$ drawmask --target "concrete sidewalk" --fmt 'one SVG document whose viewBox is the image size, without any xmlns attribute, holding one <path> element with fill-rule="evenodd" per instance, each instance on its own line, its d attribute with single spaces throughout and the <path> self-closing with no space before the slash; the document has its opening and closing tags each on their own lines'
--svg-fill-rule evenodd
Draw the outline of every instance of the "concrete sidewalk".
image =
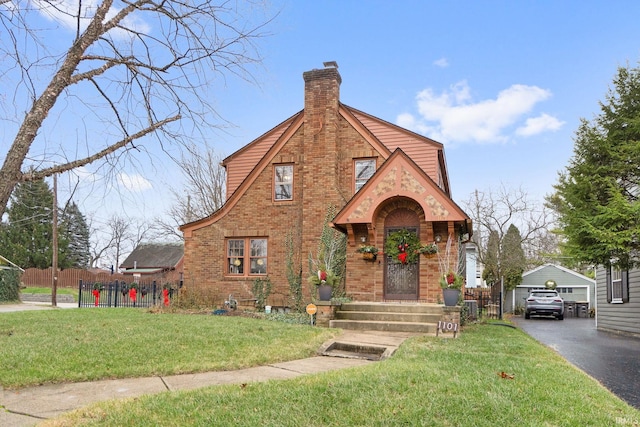
<svg viewBox="0 0 640 427">
<path fill-rule="evenodd" d="M 371 364 L 377 362 L 355 358 L 318 356 L 310 358 L 233 371 L 213 372 L 159 377 L 122 379 L 80 383 L 69 383 L 40 386 L 14 390 L 0 390 L 0 427 L 15 427 L 32 426 L 45 419 L 57 417 L 63 413 L 103 400 L 125 398 L 168 391 L 186 390 L 217 385 L 247 383 L 289 379 L 303 375 L 319 373 Z M 416 334 L 346 331 L 333 341 L 354 343 L 387 347 L 391 355 L 405 339 Z"/>
</svg>

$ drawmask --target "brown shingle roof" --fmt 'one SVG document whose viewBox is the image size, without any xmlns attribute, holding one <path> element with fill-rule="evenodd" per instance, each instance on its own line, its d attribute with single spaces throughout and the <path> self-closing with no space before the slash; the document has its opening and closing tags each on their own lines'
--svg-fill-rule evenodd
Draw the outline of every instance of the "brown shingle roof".
<svg viewBox="0 0 640 427">
<path fill-rule="evenodd" d="M 142 244 L 136 247 L 120 266 L 120 268 L 128 269 L 135 268 L 174 268 L 182 258 L 184 253 L 184 247 L 182 243 L 172 243 L 170 244 Z"/>
</svg>

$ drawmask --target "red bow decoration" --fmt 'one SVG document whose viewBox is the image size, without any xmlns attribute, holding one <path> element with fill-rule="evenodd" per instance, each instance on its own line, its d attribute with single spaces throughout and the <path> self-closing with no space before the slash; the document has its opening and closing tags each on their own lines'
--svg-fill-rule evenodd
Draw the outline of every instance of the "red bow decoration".
<svg viewBox="0 0 640 427">
<path fill-rule="evenodd" d="M 137 290 L 135 288 L 131 288 L 129 291 L 129 296 L 131 300 L 135 303 L 137 295 Z"/>
<path fill-rule="evenodd" d="M 163 289 L 163 296 L 164 301 L 163 301 L 165 306 L 169 306 L 169 290 L 167 289 Z"/>
<path fill-rule="evenodd" d="M 397 257 L 402 264 L 406 264 L 407 262 L 407 257 L 409 255 L 405 252 L 400 252 Z"/>
<path fill-rule="evenodd" d="M 98 306 L 99 304 L 100 291 L 96 289 L 95 288 L 92 292 L 92 293 L 95 298 L 95 306 Z"/>
</svg>

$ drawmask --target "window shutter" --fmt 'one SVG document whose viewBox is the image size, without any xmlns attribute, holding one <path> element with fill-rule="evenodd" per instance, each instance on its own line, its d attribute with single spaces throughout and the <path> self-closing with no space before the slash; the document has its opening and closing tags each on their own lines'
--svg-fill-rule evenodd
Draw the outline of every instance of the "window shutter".
<svg viewBox="0 0 640 427">
<path fill-rule="evenodd" d="M 607 303 L 611 303 L 612 301 L 612 285 L 611 270 L 611 266 L 605 266 L 606 276 L 606 293 Z"/>
<path fill-rule="evenodd" d="M 625 303 L 629 302 L 629 272 L 630 271 L 626 270 L 621 272 L 622 280 L 622 301 Z"/>
</svg>

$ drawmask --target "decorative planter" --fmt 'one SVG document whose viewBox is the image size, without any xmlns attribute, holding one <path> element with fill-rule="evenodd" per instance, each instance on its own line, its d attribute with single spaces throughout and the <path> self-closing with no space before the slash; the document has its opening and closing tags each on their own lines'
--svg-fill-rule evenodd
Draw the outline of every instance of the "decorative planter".
<svg viewBox="0 0 640 427">
<path fill-rule="evenodd" d="M 369 261 L 375 261 L 377 256 L 376 255 L 376 254 L 365 252 L 363 252 L 362 255 L 362 259 Z"/>
<path fill-rule="evenodd" d="M 445 306 L 456 306 L 458 302 L 460 291 L 459 289 L 449 289 L 445 288 L 444 290 L 443 288 L 443 297 Z"/>
<path fill-rule="evenodd" d="M 331 301 L 332 291 L 332 286 L 328 285 L 324 284 L 326 285 L 319 285 L 318 288 L 318 292 L 319 300 L 322 301 Z"/>
</svg>

